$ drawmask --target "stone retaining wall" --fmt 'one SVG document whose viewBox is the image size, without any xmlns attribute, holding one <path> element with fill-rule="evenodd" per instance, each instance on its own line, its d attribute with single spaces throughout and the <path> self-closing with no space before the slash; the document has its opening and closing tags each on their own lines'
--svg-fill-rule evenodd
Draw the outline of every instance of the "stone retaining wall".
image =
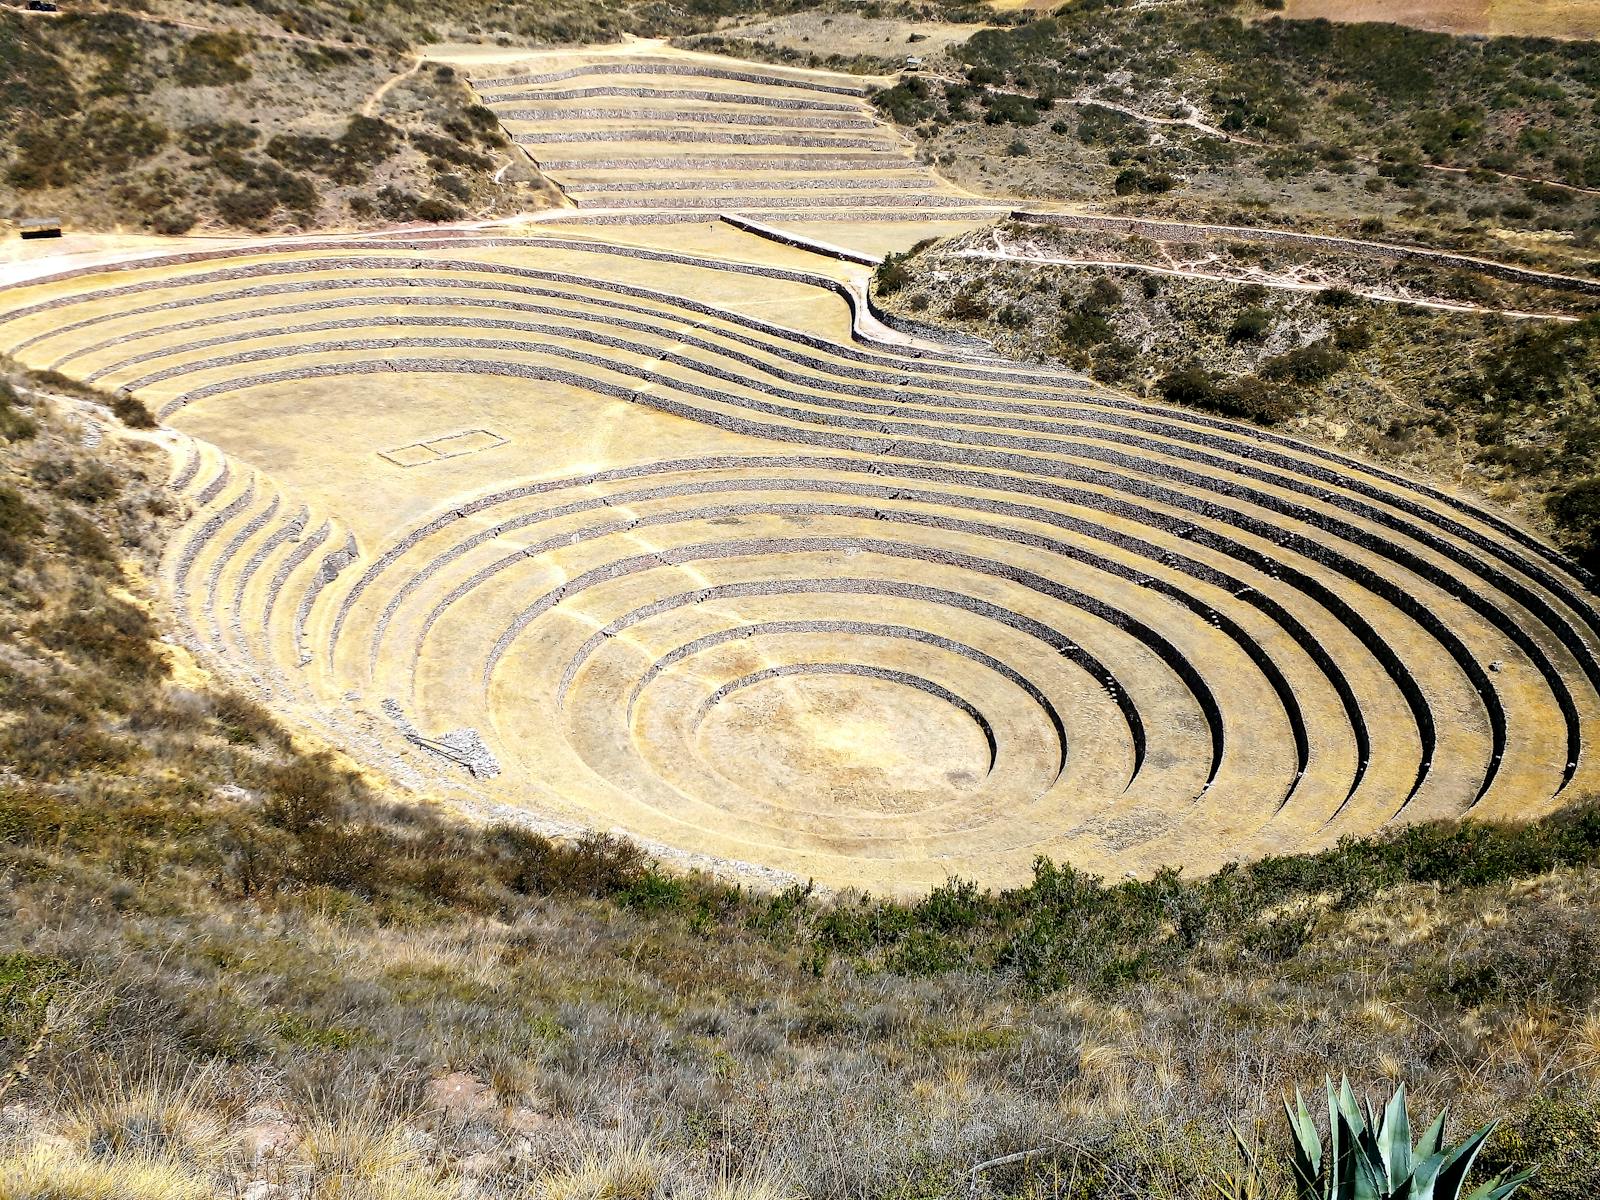
<svg viewBox="0 0 1600 1200">
<path fill-rule="evenodd" d="M 559 82 L 589 76 L 624 75 L 713 78 L 776 87 L 787 87 L 835 95 L 866 96 L 873 89 L 868 85 L 838 85 L 772 74 L 666 60 L 646 60 L 628 62 L 587 64 L 555 72 L 473 80 L 471 85 L 479 91 Z"/>
<path fill-rule="evenodd" d="M 803 148 L 876 150 L 885 154 L 898 154 L 900 147 L 885 134 L 872 137 L 828 137 L 810 134 L 745 132 L 714 129 L 692 130 L 665 128 L 630 128 L 626 129 L 593 129 L 570 131 L 516 132 L 511 139 L 519 145 L 671 143 L 795 147 Z"/>
<path fill-rule="evenodd" d="M 502 122 L 515 121 L 542 122 L 639 120 L 677 124 L 703 124 L 772 127 L 805 132 L 836 130 L 876 130 L 880 127 L 868 117 L 792 116 L 697 110 L 626 108 L 617 109 L 558 106 L 549 110 L 509 109 L 496 105 L 494 111 Z"/>
<path fill-rule="evenodd" d="M 606 86 L 600 87 L 503 93 L 489 98 L 490 105 L 530 101 L 569 102 L 574 100 L 609 97 L 672 100 L 686 100 L 767 107 L 786 110 L 849 113 L 861 112 L 861 105 L 789 97 L 688 89 L 657 89 L 645 87 Z"/>
<path fill-rule="evenodd" d="M 766 185 L 751 182 L 749 194 L 723 194 L 670 200 L 681 211 L 702 211 L 724 209 L 806 209 L 837 206 L 847 203 L 860 209 L 894 209 L 914 213 L 936 209 L 971 208 L 975 202 L 967 198 L 934 192 L 901 194 L 839 196 L 835 195 L 760 195 Z M 658 207 L 663 201 L 658 197 L 611 199 L 593 199 L 586 193 L 575 191 L 568 194 L 581 206 L 592 205 L 598 208 L 625 209 Z"/>
</svg>

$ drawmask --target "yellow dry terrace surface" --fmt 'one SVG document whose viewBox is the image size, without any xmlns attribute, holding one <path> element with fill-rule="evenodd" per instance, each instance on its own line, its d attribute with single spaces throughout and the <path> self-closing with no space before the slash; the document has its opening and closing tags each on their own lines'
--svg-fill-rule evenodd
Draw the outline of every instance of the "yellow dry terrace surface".
<svg viewBox="0 0 1600 1200">
<path fill-rule="evenodd" d="M 1059 368 L 1004 361 L 983 345 L 883 323 L 866 301 L 871 265 L 883 252 L 993 217 L 913 161 L 867 111 L 857 80 L 635 45 L 616 50 L 507 57 L 481 52 L 464 68 L 574 205 L 519 221 L 362 236 L 76 245 L 53 257 L 11 258 L 0 281 L 0 348 L 27 364 L 135 395 L 160 415 L 185 522 L 161 572 L 177 627 L 208 664 L 403 788 L 551 831 L 624 831 L 668 861 L 776 884 L 793 877 L 901 894 L 959 875 L 998 885 L 1022 880 L 1040 853 L 1114 876 L 1320 846 L 1391 822 L 1458 814 L 1533 816 L 1600 784 L 1600 620 L 1572 566 L 1531 534 L 1464 498 L 1284 436 L 1134 399 Z M 699 121 L 698 114 L 776 117 L 780 123 Z M 747 130 L 787 142 L 717 140 Z"/>
<path fill-rule="evenodd" d="M 1321 18 L 1349 22 L 1389 22 L 1452 33 L 1497 36 L 1530 36 L 1588 40 L 1600 36 L 1600 0 L 1289 0 L 1281 14 L 1290 18 Z"/>
</svg>

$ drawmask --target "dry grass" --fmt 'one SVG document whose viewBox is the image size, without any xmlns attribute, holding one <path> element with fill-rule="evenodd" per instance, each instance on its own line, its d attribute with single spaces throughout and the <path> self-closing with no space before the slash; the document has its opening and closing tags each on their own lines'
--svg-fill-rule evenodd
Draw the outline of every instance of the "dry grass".
<svg viewBox="0 0 1600 1200">
<path fill-rule="evenodd" d="M 9 1200 L 209 1200 L 214 1194 L 210 1180 L 169 1161 L 122 1157 L 109 1160 L 87 1157 L 55 1146 L 36 1146 L 15 1156 L 0 1156 L 0 1195 Z"/>
<path fill-rule="evenodd" d="M 608 1151 L 594 1150 L 586 1151 L 569 1164 L 547 1171 L 540 1182 L 539 1189 L 544 1200 L 654 1200 L 662 1191 L 667 1169 L 660 1156 L 646 1146 L 629 1146 Z"/>
</svg>

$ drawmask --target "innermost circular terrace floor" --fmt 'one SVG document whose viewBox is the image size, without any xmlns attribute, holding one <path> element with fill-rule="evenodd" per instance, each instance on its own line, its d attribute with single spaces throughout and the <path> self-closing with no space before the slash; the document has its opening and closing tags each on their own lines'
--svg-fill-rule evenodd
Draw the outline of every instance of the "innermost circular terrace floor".
<svg viewBox="0 0 1600 1200">
<path fill-rule="evenodd" d="M 954 796 L 970 795 L 989 773 L 991 754 L 983 732 L 969 714 L 944 699 L 899 682 L 845 675 L 810 675 L 770 678 L 736 692 L 712 707 L 701 727 L 693 750 L 721 775 L 782 807 L 824 812 L 835 809 L 865 814 L 903 813 L 942 803 Z"/>
</svg>

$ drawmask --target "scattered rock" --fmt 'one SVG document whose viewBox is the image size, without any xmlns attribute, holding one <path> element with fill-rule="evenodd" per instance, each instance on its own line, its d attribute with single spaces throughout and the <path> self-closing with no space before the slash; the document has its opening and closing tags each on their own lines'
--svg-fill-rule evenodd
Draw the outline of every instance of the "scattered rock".
<svg viewBox="0 0 1600 1200">
<path fill-rule="evenodd" d="M 555 1120 L 546 1114 L 525 1106 L 519 1106 L 507 1111 L 503 1123 L 508 1132 L 529 1136 L 533 1136 L 546 1132 L 555 1124 Z"/>
<path fill-rule="evenodd" d="M 297 1141 L 298 1135 L 294 1125 L 285 1120 L 268 1120 L 247 1126 L 241 1133 L 239 1140 L 240 1149 L 246 1161 L 253 1164 L 279 1157 L 288 1152 Z"/>
<path fill-rule="evenodd" d="M 464 1072 L 453 1072 L 429 1082 L 426 1089 L 426 1098 L 430 1106 L 449 1113 L 462 1114 L 482 1113 L 493 1108 L 497 1102 L 497 1095 L 491 1086 Z"/>
</svg>

